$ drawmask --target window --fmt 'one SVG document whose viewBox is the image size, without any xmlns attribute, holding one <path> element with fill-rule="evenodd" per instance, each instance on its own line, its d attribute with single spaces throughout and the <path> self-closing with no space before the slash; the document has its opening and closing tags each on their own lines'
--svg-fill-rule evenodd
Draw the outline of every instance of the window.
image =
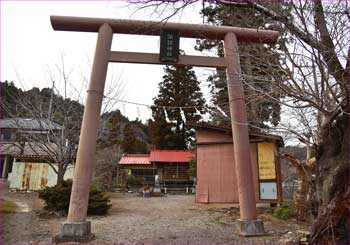
<svg viewBox="0 0 350 245">
<path fill-rule="evenodd" d="M 12 139 L 11 138 L 11 133 L 9 129 L 1 129 L 1 133 L 0 140 L 4 140 L 4 141 Z"/>
</svg>

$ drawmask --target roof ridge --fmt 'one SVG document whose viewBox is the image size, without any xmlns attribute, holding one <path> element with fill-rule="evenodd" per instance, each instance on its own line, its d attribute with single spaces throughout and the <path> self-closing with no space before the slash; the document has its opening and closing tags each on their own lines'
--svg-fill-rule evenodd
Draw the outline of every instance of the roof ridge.
<svg viewBox="0 0 350 245">
<path fill-rule="evenodd" d="M 169 149 L 152 149 L 151 152 L 154 151 L 183 151 L 187 152 L 188 151 L 192 152 L 193 150 L 186 149 L 182 150 L 174 149 L 175 150 Z"/>
<path fill-rule="evenodd" d="M 139 156 L 144 156 L 145 157 L 151 155 L 149 154 L 132 154 L 124 153 L 123 156 L 134 156 L 132 157 Z"/>
</svg>

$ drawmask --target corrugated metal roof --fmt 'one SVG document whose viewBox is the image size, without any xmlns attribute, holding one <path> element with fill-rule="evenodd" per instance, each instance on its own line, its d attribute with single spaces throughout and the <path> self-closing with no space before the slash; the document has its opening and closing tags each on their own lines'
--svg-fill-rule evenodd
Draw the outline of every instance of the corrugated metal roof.
<svg viewBox="0 0 350 245">
<path fill-rule="evenodd" d="M 193 152 L 189 150 L 152 150 L 150 156 L 150 162 L 189 162 L 190 160 L 195 158 L 195 156 Z"/>
<path fill-rule="evenodd" d="M 4 119 L 0 119 L 0 128 L 12 128 L 17 129 L 36 130 L 58 130 L 62 128 L 60 125 L 56 123 L 46 119 L 32 118 L 8 118 Z"/>
<path fill-rule="evenodd" d="M 14 142 L 1 142 L 0 153 L 2 155 L 22 156 L 23 157 L 27 156 L 30 157 L 35 156 L 40 158 L 41 157 L 48 157 L 51 155 L 47 153 L 49 152 L 57 152 L 58 149 L 56 144 L 52 143 L 46 143 L 44 144 L 40 142 L 25 142 L 25 144 L 20 144 L 20 142 L 12 141 Z"/>
<path fill-rule="evenodd" d="M 232 134 L 232 132 L 231 127 L 222 126 L 218 125 L 215 125 L 203 122 L 199 123 L 195 122 L 187 121 L 187 125 L 191 127 L 193 127 L 197 129 L 211 130 L 223 132 L 227 134 Z M 263 139 L 270 139 L 278 141 L 279 146 L 282 147 L 284 144 L 283 139 L 281 136 L 272 134 L 263 133 L 259 133 L 249 132 L 249 136 L 251 137 L 255 137 Z"/>
<path fill-rule="evenodd" d="M 120 159 L 119 164 L 141 164 L 139 165 L 151 164 L 149 158 L 150 160 L 150 155 L 148 154 L 144 154 L 140 155 L 136 154 L 123 154 L 122 158 Z"/>
</svg>

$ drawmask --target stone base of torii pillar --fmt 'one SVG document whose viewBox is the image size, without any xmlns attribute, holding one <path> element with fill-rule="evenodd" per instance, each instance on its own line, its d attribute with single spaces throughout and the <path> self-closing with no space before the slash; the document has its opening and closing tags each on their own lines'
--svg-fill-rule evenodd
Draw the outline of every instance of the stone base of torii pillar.
<svg viewBox="0 0 350 245">
<path fill-rule="evenodd" d="M 95 235 L 91 232 L 91 222 L 89 221 L 84 221 L 86 222 L 81 222 L 73 223 L 63 222 L 61 228 L 60 234 L 53 237 L 52 240 L 53 243 L 60 243 L 73 242 L 86 243 L 94 239 Z"/>
<path fill-rule="evenodd" d="M 239 235 L 246 237 L 255 236 L 260 236 L 268 234 L 266 233 L 264 227 L 263 222 L 264 221 L 256 219 L 258 220 L 237 220 L 235 223 L 238 230 Z"/>
</svg>

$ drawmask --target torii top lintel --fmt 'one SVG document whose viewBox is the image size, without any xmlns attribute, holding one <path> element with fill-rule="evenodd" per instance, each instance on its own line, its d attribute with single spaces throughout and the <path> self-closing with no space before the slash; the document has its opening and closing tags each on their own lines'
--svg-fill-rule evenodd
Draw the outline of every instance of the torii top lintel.
<svg viewBox="0 0 350 245">
<path fill-rule="evenodd" d="M 119 19 L 95 18 L 81 17 L 59 16 L 50 16 L 51 23 L 54 30 L 66 31 L 89 32 L 97 32 L 102 24 L 106 23 L 110 25 L 114 33 L 126 34 L 149 35 L 159 36 L 162 28 L 178 29 L 180 37 L 195 38 L 205 38 L 210 39 L 223 40 L 228 32 L 233 32 L 236 36 L 238 41 L 243 42 L 257 43 L 272 44 L 276 43 L 279 34 L 277 31 L 263 30 L 225 26 L 202 25 L 196 24 L 175 23 L 167 22 L 133 20 Z"/>
</svg>

